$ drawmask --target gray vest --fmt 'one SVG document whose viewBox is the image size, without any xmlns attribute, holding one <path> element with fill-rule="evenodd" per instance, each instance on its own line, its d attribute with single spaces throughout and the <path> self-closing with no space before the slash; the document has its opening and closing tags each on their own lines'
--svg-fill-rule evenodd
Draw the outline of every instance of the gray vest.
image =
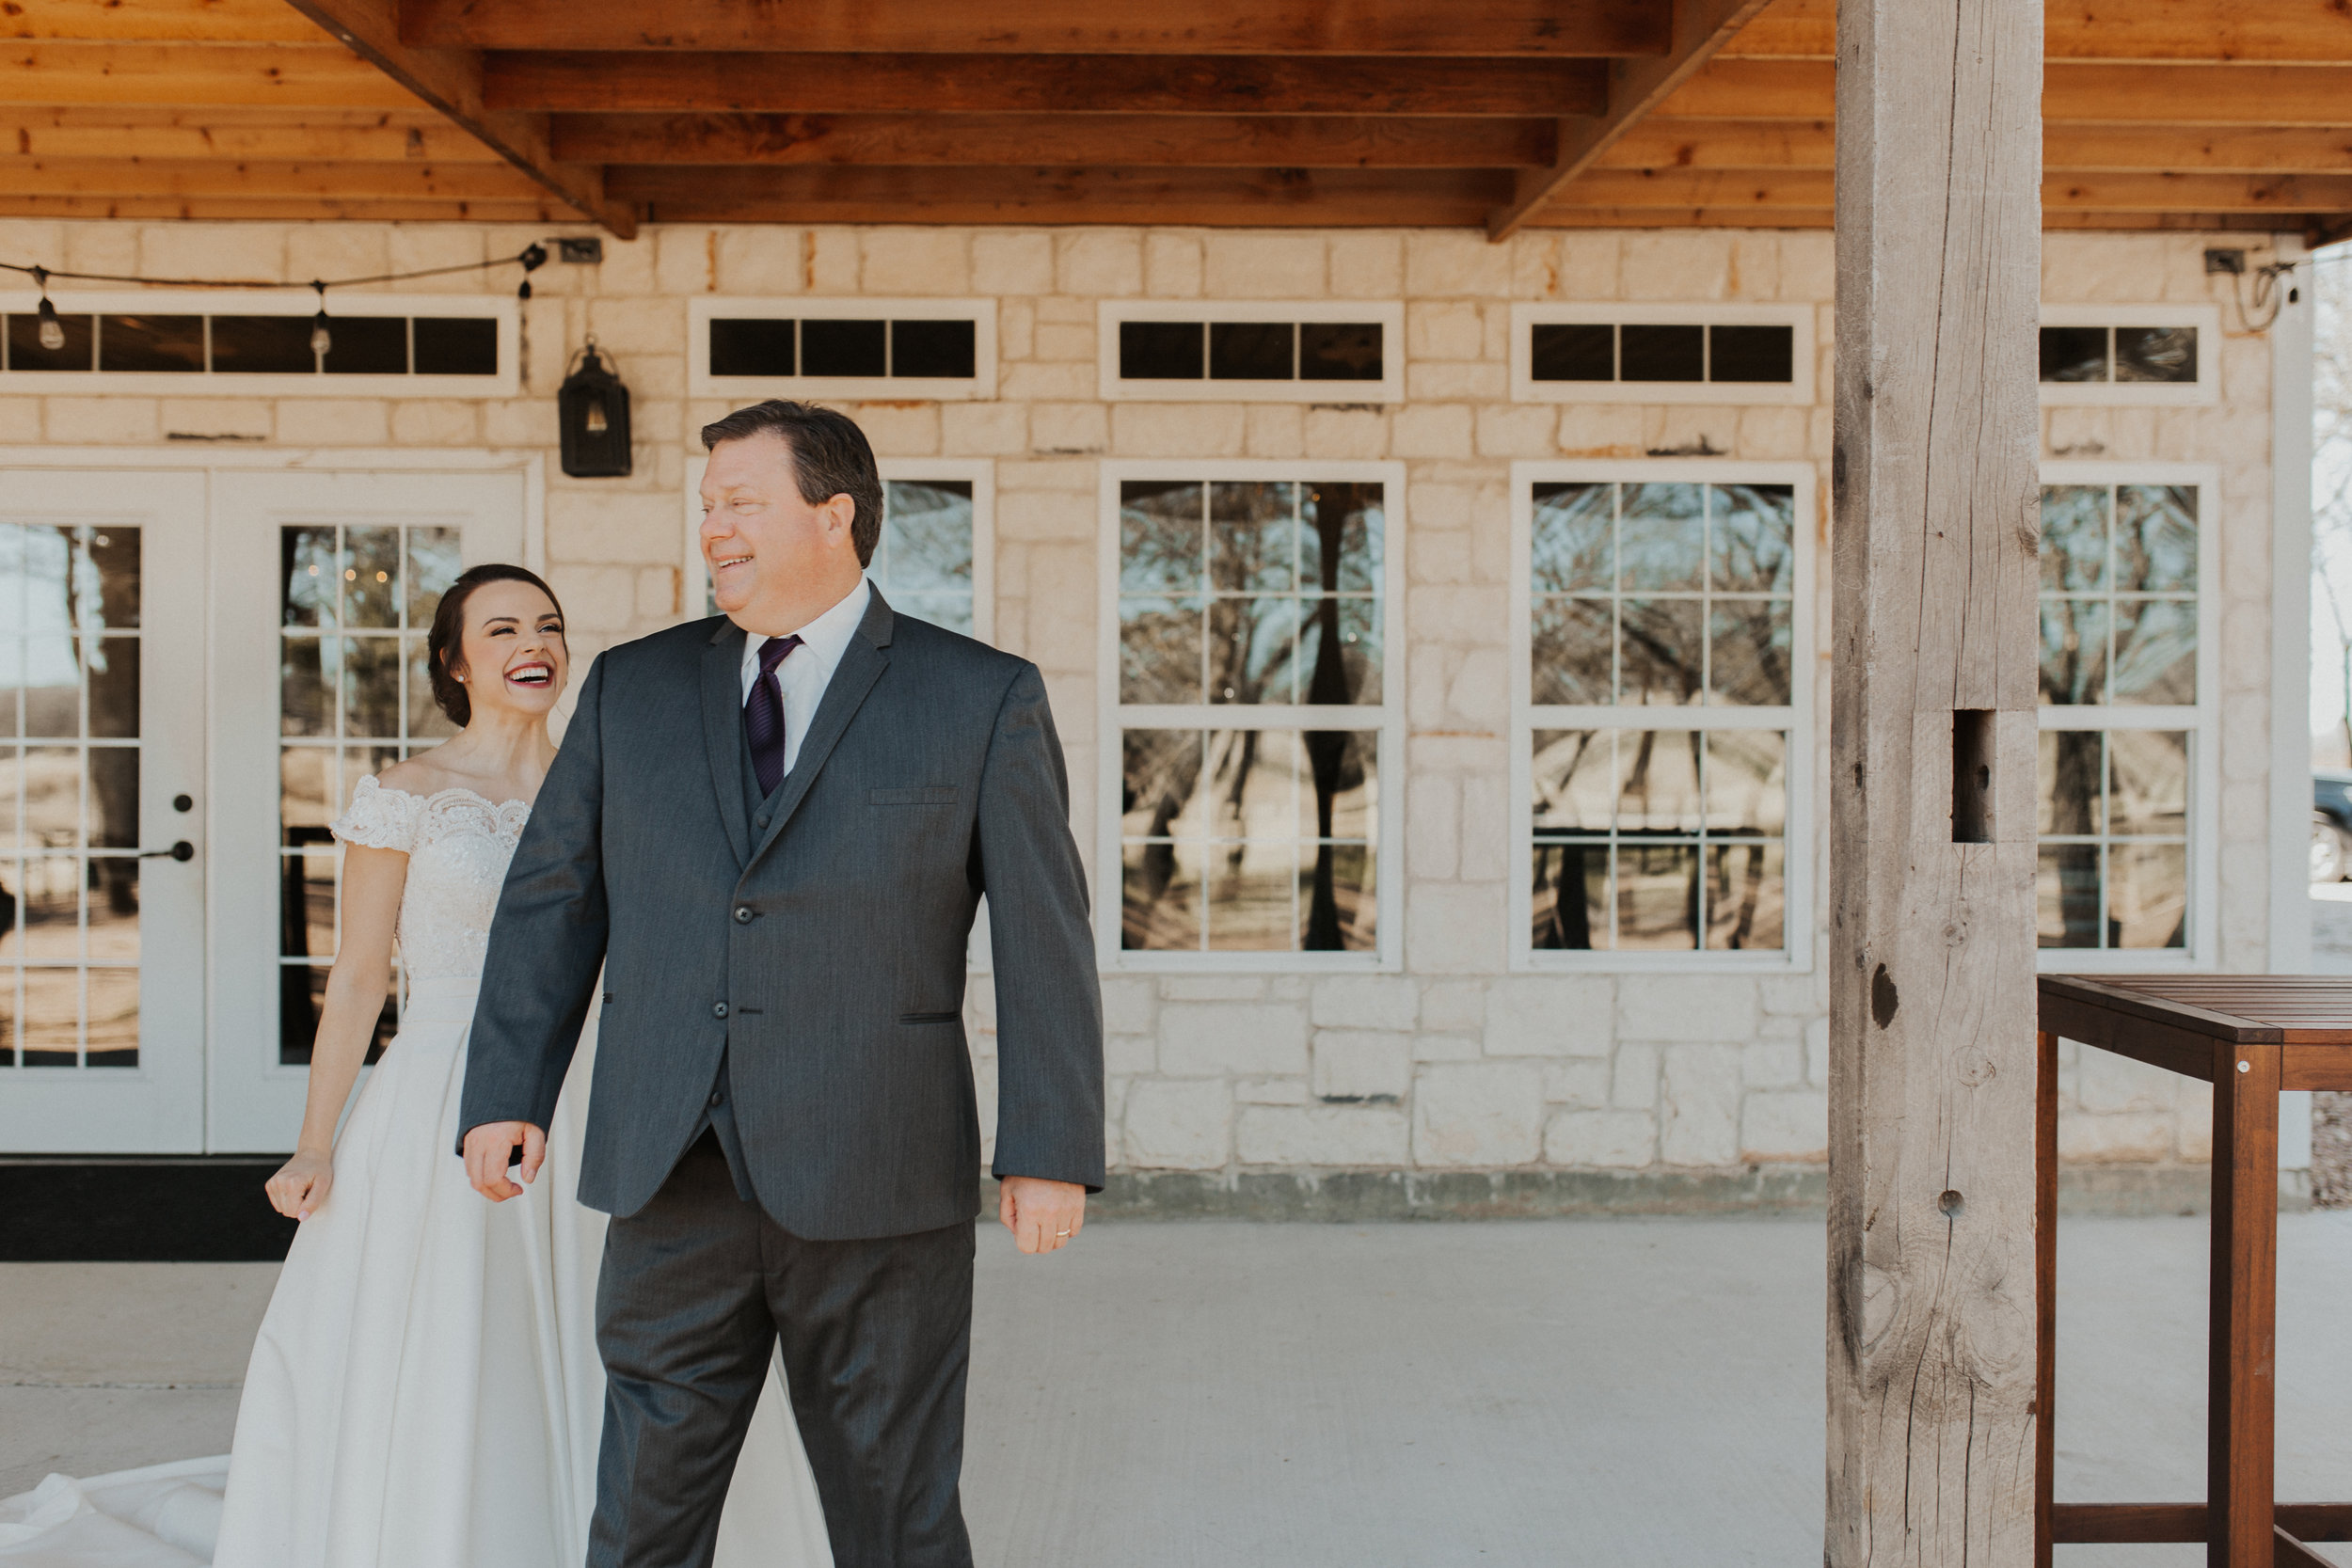
<svg viewBox="0 0 2352 1568">
<path fill-rule="evenodd" d="M 705 1125 L 715 1134 L 723 1154 L 739 1196 L 748 1203 L 756 1201 L 734 1114 L 734 1102 L 727 1054 L 723 1051 L 704 1118 Z M 771 821 L 774 802 L 783 790 L 781 781 L 776 793 L 764 795 L 760 790 L 747 736 L 739 744 L 741 779 L 747 813 L 755 836 L 764 834 Z"/>
</svg>

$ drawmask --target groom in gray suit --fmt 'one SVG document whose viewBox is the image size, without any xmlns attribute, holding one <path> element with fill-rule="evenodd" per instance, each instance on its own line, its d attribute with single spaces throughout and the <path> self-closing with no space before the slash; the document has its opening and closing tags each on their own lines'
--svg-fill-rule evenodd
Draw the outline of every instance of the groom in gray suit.
<svg viewBox="0 0 2352 1568">
<path fill-rule="evenodd" d="M 590 1568 L 707 1565 L 735 1461 L 778 1339 L 798 1423 L 822 1499 L 836 1568 L 963 1568 L 972 1561 L 959 1498 L 980 1151 L 975 1089 L 961 1022 L 968 936 L 981 895 L 990 902 L 1000 1048 L 996 1157 L 1001 1217 L 1025 1254 L 1066 1245 L 1104 1174 L 1100 997 L 1061 750 L 1035 666 L 890 609 L 864 576 L 882 530 L 882 488 L 867 441 L 849 419 L 820 407 L 770 401 L 709 424 L 701 542 L 723 613 L 614 648 L 596 661 L 512 863 L 492 930 L 462 1099 L 463 1152 L 475 1186 L 493 1200 L 512 1196 L 511 1150 L 529 1182 L 601 968 L 606 979 L 579 1199 L 612 1215 L 598 1291 L 598 1344 L 609 1373 Z"/>
</svg>

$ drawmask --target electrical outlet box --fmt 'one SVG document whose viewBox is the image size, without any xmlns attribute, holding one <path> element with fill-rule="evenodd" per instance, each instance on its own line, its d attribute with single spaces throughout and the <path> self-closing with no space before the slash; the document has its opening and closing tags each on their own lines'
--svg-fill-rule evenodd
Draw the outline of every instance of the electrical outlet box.
<svg viewBox="0 0 2352 1568">
<path fill-rule="evenodd" d="M 601 236 L 587 236 L 583 237 L 561 237 L 556 242 L 560 261 L 566 263 L 580 264 L 599 264 L 603 259 Z"/>
<path fill-rule="evenodd" d="M 2209 274 L 2243 275 L 2246 270 L 2246 254 L 2244 250 L 2233 248 L 2209 248 L 2203 251 L 2204 272 Z"/>
</svg>

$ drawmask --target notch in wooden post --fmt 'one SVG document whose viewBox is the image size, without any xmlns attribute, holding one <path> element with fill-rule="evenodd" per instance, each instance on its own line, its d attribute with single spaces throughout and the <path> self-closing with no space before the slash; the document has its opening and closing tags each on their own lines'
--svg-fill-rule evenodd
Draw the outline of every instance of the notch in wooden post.
<svg viewBox="0 0 2352 1568">
<path fill-rule="evenodd" d="M 1955 709 L 1953 716 L 1952 757 L 1953 776 L 1952 807 L 1952 839 L 1954 843 L 1990 843 L 1993 835 L 1993 770 L 1994 709 Z"/>
</svg>

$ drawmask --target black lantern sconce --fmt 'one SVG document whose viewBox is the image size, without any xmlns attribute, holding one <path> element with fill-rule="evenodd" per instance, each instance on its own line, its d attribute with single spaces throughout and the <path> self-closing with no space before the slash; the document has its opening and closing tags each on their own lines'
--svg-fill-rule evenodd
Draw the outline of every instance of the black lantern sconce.
<svg viewBox="0 0 2352 1568">
<path fill-rule="evenodd" d="M 561 467 L 570 477 L 627 477 L 632 469 L 628 391 L 599 353 L 591 336 L 576 358 L 558 392 Z"/>
</svg>

